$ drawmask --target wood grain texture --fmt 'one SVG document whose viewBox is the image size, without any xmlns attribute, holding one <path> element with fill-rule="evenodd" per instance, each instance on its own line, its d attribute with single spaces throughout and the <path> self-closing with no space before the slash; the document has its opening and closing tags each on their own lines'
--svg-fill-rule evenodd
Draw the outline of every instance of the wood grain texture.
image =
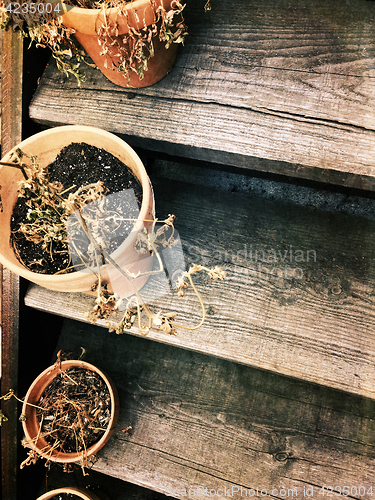
<svg viewBox="0 0 375 500">
<path fill-rule="evenodd" d="M 354 486 L 350 498 L 372 498 L 370 492 L 375 464 L 373 401 L 308 384 L 209 356 L 128 336 L 109 336 L 100 328 L 67 321 L 57 348 L 70 352 L 72 356 L 80 354 L 82 345 L 86 348 L 86 359 L 107 371 L 114 380 L 119 391 L 121 404 L 119 424 L 108 444 L 101 450 L 92 469 L 174 497 L 203 498 L 224 496 L 220 490 L 227 491 L 226 496 L 239 499 L 245 496 L 261 496 L 278 499 L 288 497 L 302 498 L 309 487 L 314 499 L 323 498 L 319 492 L 322 486 Z M 123 432 L 130 426 L 130 432 Z"/>
<path fill-rule="evenodd" d="M 179 336 L 168 336 L 157 331 L 150 332 L 149 337 L 157 341 L 201 352 L 369 397 L 375 397 L 374 383 L 375 369 L 374 247 L 375 227 L 372 221 L 270 201 L 252 196 L 240 195 L 182 183 L 152 179 L 155 191 L 157 214 L 161 219 L 171 212 L 176 215 L 176 227 L 183 243 L 186 266 L 193 262 L 207 266 L 222 265 L 228 274 L 224 283 L 201 278 L 195 279 L 208 313 L 205 324 L 196 331 L 179 330 Z M 83 321 L 93 299 L 88 296 L 50 292 L 32 284 L 25 297 L 27 305 Z M 156 310 L 177 310 L 179 322 L 186 325 L 198 324 L 200 317 L 199 303 L 192 293 L 181 299 L 169 293 L 149 302 Z M 145 286 L 154 291 L 160 289 L 160 283 L 152 280 Z M 147 289 L 141 292 L 147 298 Z M 135 327 L 130 333 L 137 335 Z"/>
<path fill-rule="evenodd" d="M 2 99 L 2 93 L 1 76 L 2 58 L 2 33 L 0 33 L 0 103 L 1 105 Z M 1 106 L 0 107 L 0 128 L 1 126 L 1 115 L 2 111 Z M 1 146 L 1 142 L 0 143 Z M 1 141 L 1 138 L 0 140 Z"/>
<path fill-rule="evenodd" d="M 1 128 L 1 145 L 3 155 L 21 141 L 22 121 L 22 73 L 23 47 L 22 36 L 9 30 L 2 34 L 1 40 L 2 46 L 2 62 L 1 69 L 2 73 Z M 1 394 L 6 394 L 11 387 L 17 392 L 18 382 L 18 356 L 19 326 L 19 277 L 1 267 L 0 272 L 0 285 L 1 357 L 1 379 L 0 384 Z M 1 435 L 1 474 L 2 480 L 1 489 L 2 497 L 11 500 L 17 500 L 17 443 L 18 439 L 17 412 L 17 403 L 14 399 L 6 401 L 1 401 L 1 408 L 8 421 L 2 426 Z"/>
<path fill-rule="evenodd" d="M 316 180 L 373 190 L 375 114 L 374 76 L 375 44 L 372 36 L 375 20 L 375 6 L 370 2 L 358 0 L 349 5 L 340 2 L 270 1 L 260 3 L 244 0 L 229 3 L 224 0 L 215 0 L 211 13 L 203 14 L 201 2 L 189 2 L 185 12 L 190 33 L 171 73 L 156 85 L 143 89 L 122 89 L 113 85 L 94 69 L 87 67 L 87 80 L 79 90 L 74 80 L 63 77 L 52 65 L 47 69 L 30 107 L 30 114 L 33 119 L 46 125 L 73 123 L 96 125 L 128 137 L 134 145 L 181 156 Z"/>
<path fill-rule="evenodd" d="M 2 34 L 1 40 L 2 46 L 2 69 L 1 84 L 2 90 L 1 105 L 2 109 L 1 136 L 2 156 L 13 147 L 21 140 L 22 130 L 22 83 L 23 77 L 22 72 L 23 54 L 22 50 L 23 46 L 22 36 L 18 33 L 12 33 L 7 31 Z"/>
</svg>

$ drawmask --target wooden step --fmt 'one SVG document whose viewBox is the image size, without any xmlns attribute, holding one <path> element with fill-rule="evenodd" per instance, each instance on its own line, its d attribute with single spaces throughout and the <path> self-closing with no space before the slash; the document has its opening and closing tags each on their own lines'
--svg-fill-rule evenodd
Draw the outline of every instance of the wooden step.
<svg viewBox="0 0 375 500">
<path fill-rule="evenodd" d="M 217 358 L 136 337 L 109 335 L 101 328 L 66 319 L 57 348 L 78 356 L 85 347 L 85 360 L 102 368 L 113 378 L 119 391 L 121 405 L 119 423 L 109 442 L 98 454 L 92 470 L 130 482 L 175 498 L 205 498 L 259 496 L 273 499 L 310 497 L 316 499 L 330 494 L 329 487 L 338 492 L 349 486 L 349 498 L 372 500 L 375 460 L 374 449 L 375 423 L 373 417 L 375 402 L 370 400 L 306 383 Z M 90 475 L 86 483 L 91 484 Z"/>
<path fill-rule="evenodd" d="M 206 322 L 196 331 L 179 329 L 177 337 L 154 330 L 150 332 L 148 338 L 167 344 L 203 353 L 368 397 L 375 398 L 375 342 L 374 331 L 375 321 L 374 294 L 375 272 L 374 259 L 375 237 L 375 221 L 266 199 L 262 197 L 231 192 L 155 177 L 151 177 L 155 193 L 157 216 L 161 219 L 172 213 L 176 215 L 175 226 L 181 237 L 187 267 L 192 262 L 209 266 L 221 265 L 228 275 L 224 282 L 198 277 L 196 282 L 207 311 Z M 31 284 L 25 298 L 26 305 L 85 322 L 85 313 L 93 306 L 93 298 L 87 295 L 53 292 Z M 196 325 L 200 320 L 200 305 L 191 290 L 183 299 L 169 293 L 149 303 L 155 311 L 178 311 L 177 320 L 184 325 Z M 138 329 L 134 327 L 128 333 L 139 336 Z"/>
<path fill-rule="evenodd" d="M 203 13 L 203 1 L 187 2 L 185 17 L 190 30 L 185 46 L 181 48 L 175 67 L 165 79 L 151 87 L 143 89 L 123 89 L 112 84 L 93 68 L 86 67 L 87 81 L 78 89 L 75 79 L 60 74 L 52 61 L 41 80 L 30 108 L 30 117 L 42 125 L 80 124 L 98 126 L 124 136 L 134 146 L 178 156 L 365 189 L 374 190 L 375 122 L 375 96 L 373 90 L 375 43 L 372 35 L 375 27 L 375 3 L 361 0 L 350 2 L 315 0 L 294 0 L 287 2 L 244 0 L 213 0 L 211 12 Z"/>
</svg>

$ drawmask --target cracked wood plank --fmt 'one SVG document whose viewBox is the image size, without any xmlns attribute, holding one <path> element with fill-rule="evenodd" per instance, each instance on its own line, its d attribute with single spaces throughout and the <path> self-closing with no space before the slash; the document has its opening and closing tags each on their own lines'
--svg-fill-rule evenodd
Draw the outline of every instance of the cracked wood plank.
<svg viewBox="0 0 375 500">
<path fill-rule="evenodd" d="M 175 225 L 182 239 L 186 265 L 193 262 L 207 266 L 221 265 L 227 271 L 227 279 L 221 283 L 197 277 L 196 282 L 207 310 L 206 322 L 196 331 L 180 331 L 178 336 L 168 336 L 157 331 L 150 332 L 151 339 L 223 358 L 365 396 L 374 398 L 375 356 L 374 328 L 375 324 L 374 289 L 375 274 L 374 261 L 375 226 L 373 221 L 286 204 L 252 196 L 242 195 L 161 179 L 152 179 L 155 193 L 157 215 L 162 218 L 171 212 L 176 215 Z M 90 296 L 53 292 L 31 285 L 25 297 L 27 305 L 83 321 L 94 300 Z M 191 326 L 200 323 L 200 305 L 191 293 L 182 299 L 161 291 L 159 299 L 149 301 L 155 311 L 178 311 L 178 322 Z M 150 279 L 147 288 L 153 292 L 161 288 L 160 283 Z M 142 290 L 142 295 L 147 298 L 147 290 Z M 133 328 L 130 333 L 137 335 L 137 329 Z"/>
<path fill-rule="evenodd" d="M 30 114 L 33 119 L 47 126 L 70 123 L 94 125 L 100 122 L 103 128 L 125 136 L 134 145 L 170 154 L 235 166 L 371 190 L 375 189 L 373 159 L 375 151 L 375 109 L 374 78 L 375 43 L 372 36 L 375 22 L 375 4 L 359 0 L 348 5 L 341 2 L 274 1 L 258 2 L 243 0 L 228 3 L 224 0 L 216 0 L 211 12 L 203 14 L 201 2 L 191 2 L 185 9 L 190 33 L 171 73 L 156 85 L 143 89 L 123 89 L 112 84 L 93 68 L 87 68 L 87 81 L 78 89 L 74 80 L 65 78 L 51 65 L 45 72 L 30 108 Z"/>
<path fill-rule="evenodd" d="M 108 335 L 101 328 L 66 320 L 57 349 L 79 354 L 83 345 L 86 349 L 86 360 L 99 366 L 111 376 L 119 390 L 121 405 L 119 423 L 110 441 L 100 452 L 92 469 L 177 498 L 262 496 L 281 500 L 287 496 L 301 498 L 309 488 L 311 498 L 320 499 L 322 486 L 353 486 L 351 498 L 371 500 L 375 462 L 374 401 L 312 385 L 213 357 L 134 337 Z"/>
</svg>

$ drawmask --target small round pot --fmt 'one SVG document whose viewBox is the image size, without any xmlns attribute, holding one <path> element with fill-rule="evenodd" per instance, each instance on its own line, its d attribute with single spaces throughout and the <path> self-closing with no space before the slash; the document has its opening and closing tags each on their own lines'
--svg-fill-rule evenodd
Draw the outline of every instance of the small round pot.
<svg viewBox="0 0 375 500">
<path fill-rule="evenodd" d="M 117 391 L 113 383 L 108 376 L 107 376 L 95 366 L 80 360 L 68 360 L 52 366 L 43 371 L 34 381 L 31 385 L 25 397 L 22 409 L 22 412 L 25 418 L 22 422 L 23 429 L 25 436 L 25 445 L 35 451 L 42 457 L 54 462 L 65 463 L 74 463 L 83 461 L 88 457 L 97 453 L 107 442 L 111 436 L 117 423 L 119 411 L 119 403 Z M 107 429 L 100 439 L 84 452 L 80 452 L 64 453 L 57 450 L 46 453 L 42 451 L 48 444 L 44 438 L 39 436 L 39 430 L 40 426 L 37 417 L 37 408 L 30 405 L 37 405 L 40 397 L 45 389 L 60 372 L 72 368 L 83 368 L 97 373 L 105 382 L 109 390 L 111 401 L 111 418 Z M 37 442 L 32 441 L 38 436 Z"/>
<path fill-rule="evenodd" d="M 152 265 L 150 258 L 144 258 L 135 250 L 134 246 L 138 233 L 144 229 L 154 217 L 154 199 L 151 185 L 145 169 L 140 159 L 133 149 L 125 142 L 113 134 L 97 128 L 75 125 L 57 127 L 38 133 L 23 141 L 4 157 L 2 161 L 10 161 L 12 152 L 18 147 L 27 154 L 37 155 L 37 162 L 41 165 L 46 166 L 52 162 L 63 148 L 73 142 L 83 142 L 106 150 L 127 165 L 142 184 L 142 202 L 138 218 L 131 233 L 111 256 L 121 268 L 125 268 L 132 273 L 147 273 Z M 22 172 L 16 168 L 5 166 L 0 166 L 0 225 L 1 229 L 0 248 L 0 262 L 12 272 L 44 287 L 52 290 L 72 292 L 90 292 L 95 286 L 97 278 L 93 272 L 79 271 L 63 274 L 44 274 L 33 272 L 20 263 L 15 254 L 11 242 L 10 222 L 14 206 L 18 197 L 18 181 L 23 179 Z M 133 280 L 131 285 L 125 280 L 121 274 L 112 270 L 110 280 L 104 265 L 101 269 L 102 283 L 111 285 L 110 281 L 114 283 L 118 282 L 121 292 L 121 297 L 125 297 L 134 293 L 134 287 L 138 290 L 147 282 L 147 276 L 142 276 Z"/>
<path fill-rule="evenodd" d="M 48 500 L 58 495 L 63 493 L 75 495 L 78 498 L 84 500 L 100 500 L 94 493 L 88 491 L 73 487 L 63 487 L 47 492 L 36 499 L 39 500 Z"/>
<path fill-rule="evenodd" d="M 172 44 L 167 50 L 164 43 L 159 40 L 158 35 L 153 37 L 154 55 L 148 60 L 148 69 L 144 73 L 144 78 L 140 79 L 134 71 L 129 72 L 129 79 L 115 69 L 105 66 L 106 57 L 100 54 L 103 49 L 98 42 L 97 30 L 103 23 L 109 26 L 117 26 L 113 30 L 111 40 L 115 42 L 115 46 L 124 46 L 122 39 L 128 33 L 131 28 L 138 30 L 155 23 L 155 13 L 150 0 L 133 0 L 123 7 L 124 15 L 118 15 L 119 8 L 101 9 L 88 9 L 70 6 L 62 3 L 64 13 L 61 17 L 64 25 L 75 30 L 74 35 L 103 74 L 112 82 L 119 86 L 139 88 L 149 86 L 157 82 L 169 73 L 175 62 L 177 51 L 177 44 Z M 171 9 L 172 0 L 153 0 L 155 7 L 163 6 L 167 11 Z M 116 64 L 121 60 L 115 56 L 110 59 Z"/>
</svg>

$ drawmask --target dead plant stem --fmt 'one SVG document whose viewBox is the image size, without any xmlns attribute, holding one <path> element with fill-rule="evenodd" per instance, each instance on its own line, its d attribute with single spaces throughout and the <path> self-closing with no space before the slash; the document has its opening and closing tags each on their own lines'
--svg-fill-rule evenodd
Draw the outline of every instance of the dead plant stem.
<svg viewBox="0 0 375 500">
<path fill-rule="evenodd" d="M 22 171 L 22 173 L 25 179 L 27 179 L 28 178 L 25 171 L 24 166 L 28 166 L 25 164 L 18 164 L 14 162 L 8 162 L 0 161 L 0 165 L 14 167 Z"/>
<path fill-rule="evenodd" d="M 0 401 L 2 399 L 7 400 L 13 397 L 18 401 L 22 403 L 26 403 L 21 399 L 17 397 L 12 389 L 10 389 L 8 393 L 0 397 Z M 27 405 L 32 406 L 39 409 L 44 410 L 46 410 L 45 409 L 37 405 L 35 405 L 31 403 L 26 402 Z"/>
</svg>

